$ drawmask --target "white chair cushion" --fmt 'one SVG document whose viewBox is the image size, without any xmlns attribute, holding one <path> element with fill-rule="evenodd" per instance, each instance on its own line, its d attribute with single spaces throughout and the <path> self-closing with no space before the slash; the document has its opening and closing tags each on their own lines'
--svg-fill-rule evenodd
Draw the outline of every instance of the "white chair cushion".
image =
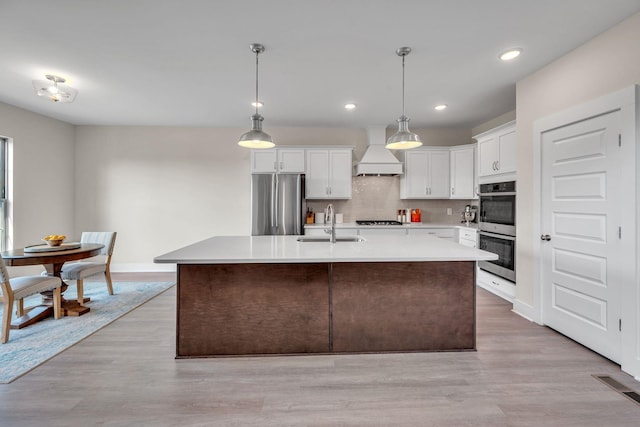
<svg viewBox="0 0 640 427">
<path fill-rule="evenodd" d="M 67 280 L 77 280 L 85 278 L 97 274 L 106 272 L 106 264 L 101 263 L 81 262 L 76 262 L 74 263 L 70 263 L 64 264 L 61 275 L 62 279 Z"/>
<path fill-rule="evenodd" d="M 58 277 L 46 276 L 48 277 L 38 276 L 24 276 L 15 278 L 9 280 L 14 293 L 14 297 L 16 300 L 22 298 L 42 292 L 54 289 L 61 286 L 61 281 Z"/>
</svg>

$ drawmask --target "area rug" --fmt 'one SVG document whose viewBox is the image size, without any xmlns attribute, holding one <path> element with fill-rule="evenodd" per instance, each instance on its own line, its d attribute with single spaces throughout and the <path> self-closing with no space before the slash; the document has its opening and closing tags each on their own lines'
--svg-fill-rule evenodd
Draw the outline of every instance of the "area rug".
<svg viewBox="0 0 640 427">
<path fill-rule="evenodd" d="M 173 282 L 114 282 L 114 295 L 109 295 L 105 282 L 84 282 L 84 296 L 92 299 L 87 305 L 92 310 L 81 317 L 66 317 L 56 320 L 51 317 L 23 329 L 10 331 L 9 341 L 5 344 L 0 344 L 0 383 L 9 383 L 127 313 L 173 286 Z M 25 307 L 39 304 L 40 296 L 36 295 L 25 299 Z M 76 299 L 75 287 L 71 284 L 64 295 L 67 300 Z M 0 318 L 5 307 L 0 303 Z"/>
</svg>

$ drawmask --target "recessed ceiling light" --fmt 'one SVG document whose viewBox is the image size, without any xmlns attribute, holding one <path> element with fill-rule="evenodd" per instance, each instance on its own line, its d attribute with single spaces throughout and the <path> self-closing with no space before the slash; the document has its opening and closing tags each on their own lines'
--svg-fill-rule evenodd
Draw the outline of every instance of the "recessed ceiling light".
<svg viewBox="0 0 640 427">
<path fill-rule="evenodd" d="M 500 59 L 504 61 L 508 61 L 512 60 L 516 58 L 521 54 L 522 50 L 523 49 L 517 48 L 513 48 L 515 49 L 510 49 L 500 54 Z"/>
<path fill-rule="evenodd" d="M 445 104 L 442 104 L 435 106 L 435 110 L 441 111 L 446 109 L 447 107 L 447 105 Z"/>
<path fill-rule="evenodd" d="M 356 108 L 356 104 L 354 103 L 348 103 L 344 105 L 344 108 L 348 110 L 352 110 Z"/>
<path fill-rule="evenodd" d="M 254 107 L 255 107 L 259 108 L 263 106 L 264 105 L 261 101 L 255 102 L 255 101 L 250 104 Z"/>
</svg>

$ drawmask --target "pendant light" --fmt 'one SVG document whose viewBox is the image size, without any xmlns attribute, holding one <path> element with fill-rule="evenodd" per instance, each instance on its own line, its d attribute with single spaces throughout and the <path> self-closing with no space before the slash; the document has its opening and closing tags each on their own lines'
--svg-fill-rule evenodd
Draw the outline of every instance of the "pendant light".
<svg viewBox="0 0 640 427">
<path fill-rule="evenodd" d="M 402 115 L 396 120 L 398 124 L 398 131 L 387 140 L 385 148 L 390 149 L 409 149 L 421 146 L 422 143 L 418 135 L 409 131 L 408 125 L 409 119 L 405 114 L 405 58 L 411 51 L 411 47 L 402 47 L 396 50 L 396 54 L 402 57 Z"/>
<path fill-rule="evenodd" d="M 255 89 L 256 87 L 255 114 L 251 116 L 252 122 L 252 126 L 251 130 L 240 137 L 238 144 L 243 147 L 257 149 L 263 149 L 275 147 L 271 136 L 262 131 L 262 121 L 265 119 L 258 113 L 258 109 L 261 104 L 258 99 L 258 57 L 260 53 L 264 52 L 265 48 L 263 45 L 255 43 L 250 45 L 251 50 L 256 54 L 256 78 Z"/>
</svg>

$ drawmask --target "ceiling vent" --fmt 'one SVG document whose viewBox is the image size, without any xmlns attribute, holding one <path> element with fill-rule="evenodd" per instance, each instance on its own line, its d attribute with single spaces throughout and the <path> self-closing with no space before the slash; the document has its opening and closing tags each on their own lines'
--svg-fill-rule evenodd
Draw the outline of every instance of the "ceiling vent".
<svg viewBox="0 0 640 427">
<path fill-rule="evenodd" d="M 395 156 L 392 152 L 385 148 L 386 140 L 386 128 L 381 126 L 379 127 L 367 127 L 368 146 L 364 154 L 359 162 L 355 164 L 355 175 L 360 176 L 372 175 L 373 176 L 395 176 L 403 174 L 403 165 Z"/>
</svg>

